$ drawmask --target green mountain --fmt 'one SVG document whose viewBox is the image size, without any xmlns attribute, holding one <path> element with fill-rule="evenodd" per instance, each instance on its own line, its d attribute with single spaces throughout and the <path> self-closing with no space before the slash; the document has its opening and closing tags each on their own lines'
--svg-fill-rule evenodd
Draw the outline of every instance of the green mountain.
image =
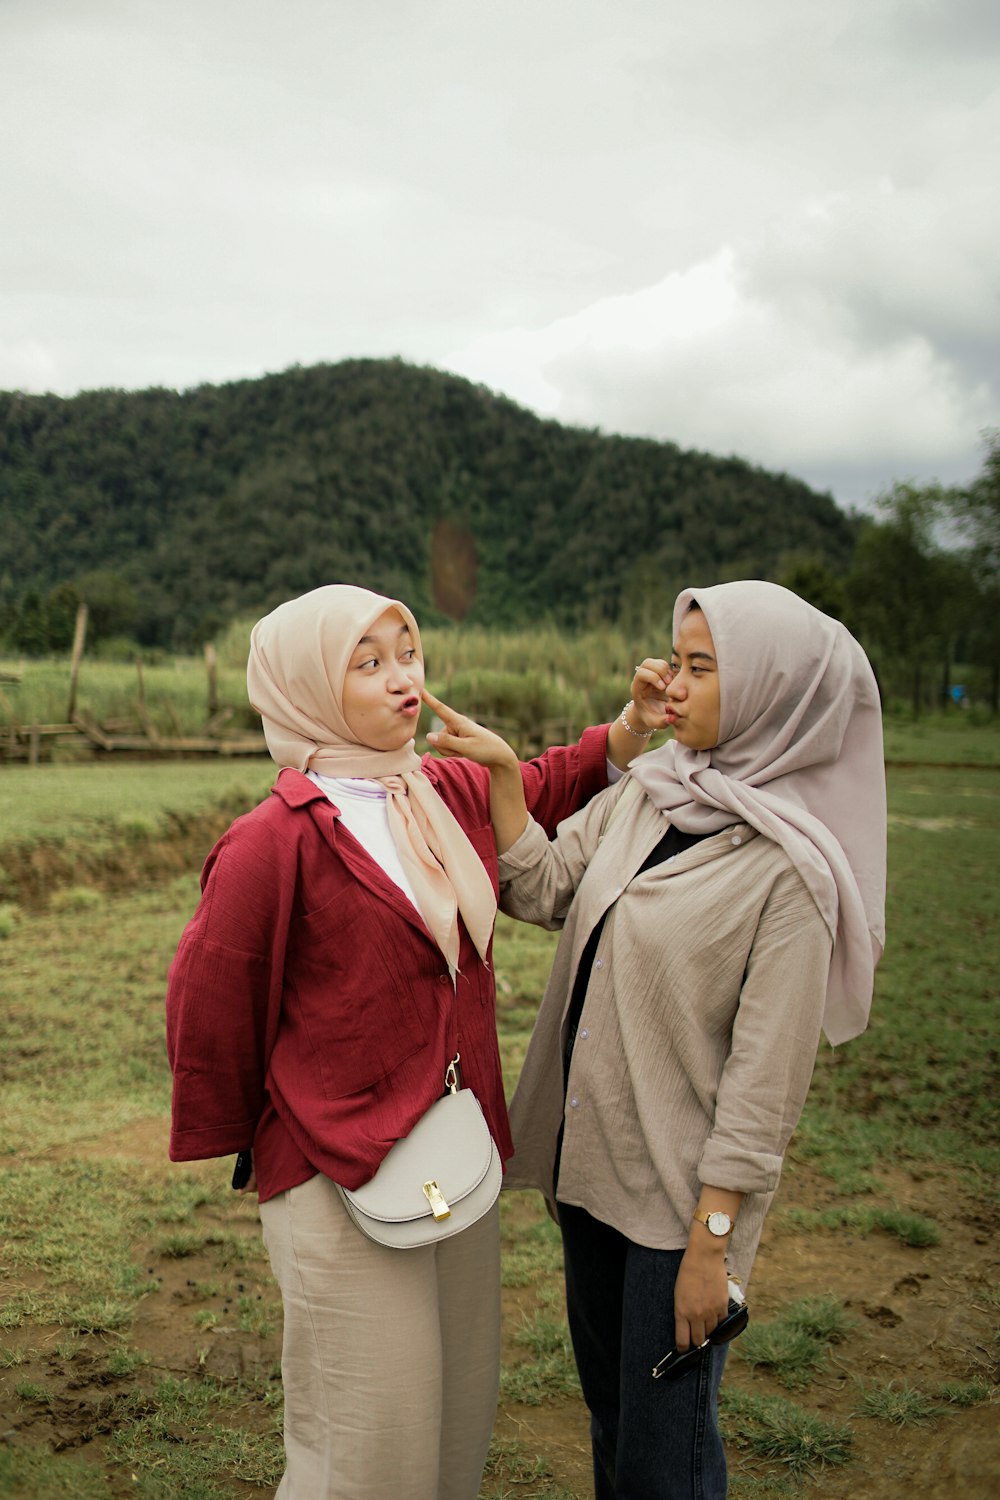
<svg viewBox="0 0 1000 1500">
<path fill-rule="evenodd" d="M 0 392 L 0 629 L 21 627 L 21 649 L 33 610 L 53 645 L 62 643 L 78 597 L 87 597 L 97 631 L 127 634 L 147 645 L 187 647 L 208 638 L 237 613 L 257 612 L 322 583 L 351 580 L 403 598 L 428 622 L 448 617 L 505 627 L 546 618 L 566 625 L 618 620 L 651 594 L 670 600 L 678 586 L 742 576 L 777 577 L 791 555 L 808 555 L 838 575 L 850 566 L 855 525 L 831 500 L 789 477 L 660 442 L 604 435 L 547 421 L 463 379 L 393 360 L 352 360 L 187 391 L 89 391 L 70 399 Z"/>
</svg>

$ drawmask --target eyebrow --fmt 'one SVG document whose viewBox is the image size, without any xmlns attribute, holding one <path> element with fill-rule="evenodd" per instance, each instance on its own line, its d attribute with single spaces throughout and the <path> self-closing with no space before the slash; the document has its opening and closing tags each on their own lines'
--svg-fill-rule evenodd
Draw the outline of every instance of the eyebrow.
<svg viewBox="0 0 1000 1500">
<path fill-rule="evenodd" d="M 363 645 L 375 643 L 375 637 L 370 635 L 365 635 L 360 638 L 357 644 L 359 647 Z M 409 626 L 404 623 L 397 632 L 397 639 L 404 635 L 411 635 Z"/>
<path fill-rule="evenodd" d="M 716 659 L 709 653 L 701 651 L 691 651 L 686 654 L 689 660 L 700 659 L 716 665 Z M 671 655 L 678 657 L 685 653 L 679 652 L 676 648 L 672 648 Z"/>
</svg>

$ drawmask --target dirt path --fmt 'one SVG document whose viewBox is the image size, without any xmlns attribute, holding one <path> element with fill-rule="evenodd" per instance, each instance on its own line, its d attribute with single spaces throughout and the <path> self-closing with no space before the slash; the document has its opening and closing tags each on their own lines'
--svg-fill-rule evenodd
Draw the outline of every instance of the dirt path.
<svg viewBox="0 0 1000 1500">
<path fill-rule="evenodd" d="M 826 1500 L 991 1500 L 1000 1486 L 1000 1436 L 993 1406 L 950 1407 L 923 1426 L 889 1426 L 856 1414 L 859 1380 L 936 1390 L 943 1382 L 996 1379 L 997 1222 L 974 1223 L 976 1207 L 946 1176 L 920 1173 L 918 1178 L 897 1173 L 885 1186 L 897 1205 L 931 1215 L 944 1230 L 941 1245 L 912 1249 L 887 1234 L 801 1233 L 773 1214 L 760 1251 L 750 1297 L 754 1318 L 771 1319 L 789 1302 L 818 1291 L 843 1299 L 856 1324 L 847 1339 L 833 1348 L 815 1383 L 805 1393 L 790 1392 L 733 1356 L 726 1381 L 740 1390 L 790 1397 L 822 1417 L 852 1423 L 853 1461 L 844 1468 L 827 1468 L 816 1488 L 803 1481 L 800 1493 L 821 1493 Z M 125 1380 L 107 1374 L 107 1340 L 83 1339 L 69 1358 L 58 1351 L 59 1332 L 31 1327 L 4 1332 L 7 1351 L 35 1350 L 22 1364 L 0 1371 L 0 1443 L 53 1448 L 103 1470 L 112 1496 L 130 1494 L 130 1476 L 107 1461 L 109 1397 L 172 1372 L 274 1380 L 280 1345 L 280 1314 L 259 1250 L 255 1206 L 236 1197 L 224 1210 L 201 1210 L 199 1227 L 231 1243 L 227 1261 L 210 1242 L 192 1255 L 164 1255 L 147 1242 L 134 1250 L 149 1279 L 150 1292 L 139 1305 L 129 1344 L 147 1355 L 151 1364 Z M 583 1498 L 591 1495 L 587 1418 L 578 1399 L 564 1398 L 537 1406 L 503 1405 L 496 1434 L 546 1458 L 550 1483 Z M 166 1121 L 156 1118 L 129 1129 L 127 1144 L 115 1137 L 74 1149 L 74 1156 L 107 1157 L 160 1169 L 165 1159 Z M 792 1159 L 779 1196 L 781 1209 L 827 1207 L 831 1197 L 823 1181 Z M 532 1306 L 532 1288 L 505 1289 L 505 1362 L 524 1360 L 526 1352 L 510 1337 Z M 26 1402 L 14 1394 L 15 1382 L 38 1381 L 56 1394 L 47 1403 Z M 736 1449 L 731 1454 L 732 1470 L 761 1477 L 768 1469 Z M 517 1195 L 514 1219 L 528 1222 L 540 1212 L 530 1195 Z M 252 1330 L 240 1329 L 237 1309 L 261 1310 Z M 248 1240 L 245 1264 L 233 1264 L 233 1235 Z M 262 1489 L 233 1482 L 232 1495 L 262 1497 Z M 254 1420 L 265 1426 L 272 1418 L 263 1404 Z M 528 1485 L 508 1493 L 546 1493 Z"/>
</svg>

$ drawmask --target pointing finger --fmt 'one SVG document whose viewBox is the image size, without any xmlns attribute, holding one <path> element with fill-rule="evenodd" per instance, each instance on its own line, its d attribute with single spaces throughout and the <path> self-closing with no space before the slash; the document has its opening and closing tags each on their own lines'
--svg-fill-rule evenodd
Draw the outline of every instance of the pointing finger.
<svg viewBox="0 0 1000 1500">
<path fill-rule="evenodd" d="M 421 693 L 422 700 L 440 717 L 447 713 L 451 715 L 452 711 L 448 706 L 431 694 L 425 686 Z"/>
</svg>

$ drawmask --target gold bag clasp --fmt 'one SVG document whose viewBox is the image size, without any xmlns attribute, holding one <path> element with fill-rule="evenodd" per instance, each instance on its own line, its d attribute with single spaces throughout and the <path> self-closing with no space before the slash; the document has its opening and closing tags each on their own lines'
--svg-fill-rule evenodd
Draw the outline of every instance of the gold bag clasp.
<svg viewBox="0 0 1000 1500">
<path fill-rule="evenodd" d="M 423 1183 L 422 1190 L 430 1205 L 433 1218 L 437 1222 L 450 1217 L 451 1210 L 436 1181 L 432 1180 Z"/>
</svg>

